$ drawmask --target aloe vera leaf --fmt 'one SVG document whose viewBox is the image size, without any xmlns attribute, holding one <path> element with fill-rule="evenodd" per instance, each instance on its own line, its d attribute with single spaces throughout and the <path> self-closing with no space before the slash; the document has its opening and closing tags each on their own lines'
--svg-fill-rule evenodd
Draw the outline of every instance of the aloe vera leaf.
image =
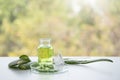
<svg viewBox="0 0 120 80">
<path fill-rule="evenodd" d="M 11 68 L 17 68 L 17 65 L 19 64 L 17 64 L 19 60 L 16 60 L 11 62 L 7 65 Z"/>
<path fill-rule="evenodd" d="M 31 65 L 30 61 L 29 63 L 19 65 L 18 68 L 22 70 L 25 70 L 30 69 L 30 63 Z"/>
<path fill-rule="evenodd" d="M 22 55 L 18 58 L 21 60 L 24 60 L 30 62 L 31 61 L 29 57 L 26 55 Z"/>
<path fill-rule="evenodd" d="M 67 64 L 86 64 L 96 62 L 106 61 L 107 62 L 114 62 L 112 60 L 108 59 L 101 59 L 89 60 L 74 60 L 66 59 L 63 61 Z"/>
</svg>

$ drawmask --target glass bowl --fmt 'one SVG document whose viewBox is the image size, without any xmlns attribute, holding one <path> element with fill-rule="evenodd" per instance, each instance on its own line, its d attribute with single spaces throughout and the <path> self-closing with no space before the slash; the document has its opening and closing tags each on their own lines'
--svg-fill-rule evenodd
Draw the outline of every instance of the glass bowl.
<svg viewBox="0 0 120 80">
<path fill-rule="evenodd" d="M 67 66 L 63 65 L 65 64 L 59 65 L 55 65 L 54 63 L 51 67 L 51 65 L 47 65 L 47 67 L 39 64 L 38 62 L 33 62 L 30 64 L 31 70 L 31 72 L 36 73 L 60 73 L 68 71 L 67 70 Z M 45 68 L 44 69 L 44 67 L 45 67 Z"/>
</svg>

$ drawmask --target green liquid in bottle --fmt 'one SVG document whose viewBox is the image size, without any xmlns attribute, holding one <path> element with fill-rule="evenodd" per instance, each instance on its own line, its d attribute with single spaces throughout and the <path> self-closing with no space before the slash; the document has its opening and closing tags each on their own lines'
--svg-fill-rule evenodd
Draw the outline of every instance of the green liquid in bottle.
<svg viewBox="0 0 120 80">
<path fill-rule="evenodd" d="M 52 46 L 42 46 L 44 47 L 39 47 L 38 50 L 38 62 L 41 63 L 47 63 L 45 64 L 49 63 L 52 63 L 52 57 L 54 53 Z"/>
</svg>

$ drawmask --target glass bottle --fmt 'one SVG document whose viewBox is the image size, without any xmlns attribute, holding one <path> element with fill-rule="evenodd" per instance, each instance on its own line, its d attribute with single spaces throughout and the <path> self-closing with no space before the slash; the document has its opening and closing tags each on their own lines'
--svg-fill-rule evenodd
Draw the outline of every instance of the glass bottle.
<svg viewBox="0 0 120 80">
<path fill-rule="evenodd" d="M 52 58 L 54 54 L 54 52 L 53 48 L 51 44 L 51 39 L 47 38 L 44 38 L 40 39 L 40 45 L 39 45 L 37 50 L 38 52 L 38 63 L 41 64 L 48 64 L 53 63 L 53 59 Z"/>
</svg>

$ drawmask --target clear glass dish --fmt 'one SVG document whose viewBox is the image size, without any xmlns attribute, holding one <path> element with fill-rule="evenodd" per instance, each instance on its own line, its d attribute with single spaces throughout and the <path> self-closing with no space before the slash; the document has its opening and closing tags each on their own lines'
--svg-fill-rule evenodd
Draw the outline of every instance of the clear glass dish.
<svg viewBox="0 0 120 80">
<path fill-rule="evenodd" d="M 37 74 L 42 73 L 51 73 L 49 74 L 58 73 L 62 73 L 68 71 L 67 66 L 63 65 L 54 65 L 53 63 L 54 68 L 50 69 L 51 68 L 47 69 L 41 69 L 41 66 L 37 63 L 39 62 L 32 62 L 30 66 L 31 68 L 31 72 L 35 73 L 39 73 Z"/>
</svg>

